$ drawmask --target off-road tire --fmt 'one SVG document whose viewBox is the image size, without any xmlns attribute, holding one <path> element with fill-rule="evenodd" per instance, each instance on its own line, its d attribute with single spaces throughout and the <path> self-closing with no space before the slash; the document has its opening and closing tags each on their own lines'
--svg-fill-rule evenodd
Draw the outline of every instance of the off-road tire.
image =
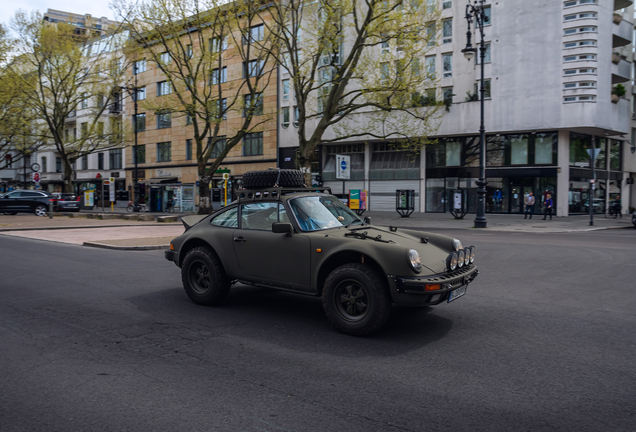
<svg viewBox="0 0 636 432">
<path fill-rule="evenodd" d="M 46 216 L 48 211 L 46 207 L 42 205 L 39 205 L 34 208 L 34 213 L 36 216 L 40 216 L 42 217 Z"/>
<path fill-rule="evenodd" d="M 303 187 L 305 183 L 303 174 L 300 170 L 282 169 L 268 169 L 270 170 L 258 171 L 253 171 L 245 173 L 242 178 L 242 187 L 246 189 L 253 189 L 274 187 L 278 178 L 278 185 L 282 187 Z"/>
<path fill-rule="evenodd" d="M 185 291 L 192 301 L 198 304 L 205 305 L 218 305 L 226 298 L 230 290 L 231 282 L 227 276 L 219 258 L 212 250 L 207 247 L 196 247 L 189 251 L 184 259 L 182 266 L 182 280 Z"/>
<path fill-rule="evenodd" d="M 380 329 L 389 318 L 391 311 L 391 303 L 385 283 L 370 267 L 357 263 L 349 263 L 341 266 L 334 270 L 327 278 L 323 289 L 322 300 L 324 312 L 328 319 L 337 329 L 343 333 L 355 336 L 365 336 L 373 333 Z M 353 303 L 348 303 L 354 298 Z"/>
</svg>

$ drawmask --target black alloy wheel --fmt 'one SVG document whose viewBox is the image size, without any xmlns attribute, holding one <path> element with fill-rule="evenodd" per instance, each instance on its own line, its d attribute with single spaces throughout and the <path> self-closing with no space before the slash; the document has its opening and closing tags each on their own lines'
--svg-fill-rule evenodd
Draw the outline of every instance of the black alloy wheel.
<svg viewBox="0 0 636 432">
<path fill-rule="evenodd" d="M 228 295 L 231 287 L 231 282 L 227 276 L 220 260 L 214 251 L 207 247 L 196 247 L 189 251 L 184 259 L 182 267 L 182 281 L 186 292 L 192 301 L 198 304 L 207 305 L 216 305 L 221 303 Z"/>
<path fill-rule="evenodd" d="M 334 291 L 334 302 L 337 311 L 343 319 L 352 322 L 356 322 L 364 319 L 369 310 L 368 305 L 369 301 L 367 291 L 364 286 L 353 280 L 349 279 L 341 282 Z"/>
<path fill-rule="evenodd" d="M 341 266 L 334 270 L 327 278 L 323 288 L 322 301 L 325 314 L 334 327 L 343 333 L 355 336 L 366 336 L 380 329 L 389 318 L 391 310 L 391 302 L 386 279 L 378 274 L 373 268 L 359 263 L 349 263 Z"/>
</svg>

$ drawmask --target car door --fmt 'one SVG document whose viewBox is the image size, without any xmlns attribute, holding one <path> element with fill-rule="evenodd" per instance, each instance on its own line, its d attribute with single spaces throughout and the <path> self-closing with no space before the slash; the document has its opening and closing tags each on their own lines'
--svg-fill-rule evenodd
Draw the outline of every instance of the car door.
<svg viewBox="0 0 636 432">
<path fill-rule="evenodd" d="M 2 198 L 0 198 L 0 209 L 4 211 L 15 211 L 19 210 L 19 202 L 21 191 L 14 191 L 7 194 Z"/>
<path fill-rule="evenodd" d="M 248 276 L 251 280 L 262 283 L 272 283 L 287 287 L 304 290 L 308 290 L 310 285 L 310 239 L 304 234 L 293 233 L 289 235 L 272 232 L 272 224 L 276 222 L 289 222 L 284 206 L 280 203 L 274 202 L 240 204 L 240 228 L 234 231 L 234 250 L 242 272 Z"/>
</svg>

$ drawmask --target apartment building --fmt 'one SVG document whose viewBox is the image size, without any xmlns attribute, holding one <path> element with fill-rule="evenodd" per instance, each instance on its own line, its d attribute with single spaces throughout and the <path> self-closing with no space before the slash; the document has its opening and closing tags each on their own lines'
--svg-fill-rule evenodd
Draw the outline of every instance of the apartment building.
<svg viewBox="0 0 636 432">
<path fill-rule="evenodd" d="M 129 82 L 137 82 L 138 113 L 133 125 L 137 130 L 137 175 L 140 185 L 140 202 L 144 202 L 153 211 L 161 211 L 169 200 L 175 200 L 175 204 L 183 211 L 194 211 L 199 200 L 198 191 L 199 177 L 197 169 L 196 143 L 192 123 L 185 114 L 160 111 L 154 112 L 146 107 L 161 105 L 162 99 L 173 98 L 173 88 L 156 62 L 146 59 L 135 62 L 130 71 Z M 237 181 L 245 172 L 266 169 L 277 166 L 277 127 L 275 114 L 277 98 L 276 91 L 277 73 L 274 69 L 270 80 L 271 84 L 263 89 L 260 98 L 261 106 L 252 123 L 260 125 L 244 137 L 241 143 L 233 148 L 224 159 L 222 164 L 209 180 L 212 189 L 225 188 L 224 174 L 229 174 L 228 199 L 232 200 L 232 190 L 237 187 Z M 265 63 L 253 68 L 254 59 L 247 64 L 228 38 L 219 43 L 210 29 L 204 29 L 204 46 L 200 46 L 200 38 L 194 38 L 188 49 L 195 56 L 206 50 L 219 50 L 222 60 L 222 67 L 212 70 L 208 85 L 222 85 L 229 98 L 236 94 L 228 88 L 236 89 L 239 83 L 254 76 L 255 70 L 272 68 Z M 234 109 L 229 109 L 221 121 L 221 136 L 232 136 L 240 129 L 244 119 L 243 101 L 244 95 L 240 95 Z M 129 190 L 133 192 L 135 172 L 133 151 L 128 151 L 126 162 L 126 180 Z M 261 38 L 264 33 L 264 25 L 256 23 L 249 29 L 250 37 Z M 218 142 L 210 157 L 210 164 L 219 156 L 221 147 Z M 127 98 L 126 109 L 131 114 L 134 110 L 134 98 Z M 161 58 L 171 61 L 168 53 L 164 53 Z M 226 99 L 222 99 L 223 107 L 230 103 Z M 244 88 L 245 95 L 250 92 Z M 241 41 L 240 35 L 235 39 Z M 204 83 L 197 84 L 202 88 Z M 132 142 L 128 148 L 132 150 Z"/>
<path fill-rule="evenodd" d="M 52 9 L 49 8 L 43 15 L 44 22 L 54 23 L 63 22 L 75 26 L 75 34 L 87 37 L 97 37 L 117 30 L 121 23 L 111 20 L 106 17 L 94 17 L 90 14 L 80 14 Z"/>
<path fill-rule="evenodd" d="M 624 212 L 630 206 L 636 206 L 636 190 L 633 185 L 636 169 L 633 115 L 634 88 L 631 81 L 634 57 L 632 44 L 634 8 L 632 0 L 548 0 L 540 3 L 520 0 L 485 1 L 485 12 L 490 19 L 485 28 L 486 54 L 484 62 L 487 196 L 486 211 L 490 213 L 520 213 L 524 195 L 532 190 L 539 203 L 548 191 L 553 195 L 558 217 L 584 213 L 590 204 L 590 181 L 593 177 L 588 150 L 593 139 L 599 154 L 595 162 L 596 187 L 592 201 L 595 211 L 607 208 L 609 201 L 621 194 Z M 400 150 L 389 143 L 377 140 L 351 140 L 321 147 L 313 169 L 335 193 L 343 192 L 343 181 L 335 181 L 335 154 L 351 155 L 352 178 L 344 183 L 344 192 L 354 189 L 367 189 L 370 210 L 395 210 L 395 190 L 401 189 L 414 190 L 416 212 L 449 212 L 452 191 L 458 188 L 468 190 L 468 212 L 476 212 L 476 180 L 479 175 L 479 138 L 480 104 L 477 90 L 481 72 L 478 57 L 468 61 L 460 51 L 466 46 L 467 23 L 465 17 L 466 1 L 446 0 L 436 3 L 442 12 L 443 23 L 437 46 L 420 62 L 435 71 L 439 79 L 438 99 L 452 99 L 452 104 L 443 117 L 437 134 L 438 144 L 428 146 L 415 155 Z M 293 167 L 298 140 L 296 126 L 281 114 L 278 126 L 280 141 L 280 167 Z M 283 90 L 279 96 L 279 106 L 293 108 L 293 102 Z M 287 77 L 280 73 L 279 89 L 288 89 Z M 614 94 L 618 85 L 625 87 L 625 95 Z M 542 212 L 542 205 L 536 204 L 534 212 Z"/>
</svg>

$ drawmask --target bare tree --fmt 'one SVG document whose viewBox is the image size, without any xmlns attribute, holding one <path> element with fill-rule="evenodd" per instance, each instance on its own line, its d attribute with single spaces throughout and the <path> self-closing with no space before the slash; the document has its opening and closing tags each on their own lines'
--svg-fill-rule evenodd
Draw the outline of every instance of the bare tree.
<svg viewBox="0 0 636 432">
<path fill-rule="evenodd" d="M 391 140 L 418 150 L 438 128 L 443 102 L 436 102 L 437 80 L 435 72 L 424 65 L 425 54 L 436 45 L 441 14 L 428 1 L 426 5 L 420 0 L 335 0 L 323 1 L 289 0 L 270 3 L 267 13 L 271 15 L 269 30 L 274 37 L 271 52 L 282 68 L 290 74 L 296 99 L 300 165 L 305 171 L 306 179 L 309 185 L 311 158 L 319 144 L 355 139 L 376 139 Z"/>
<path fill-rule="evenodd" d="M 262 130 L 275 113 L 273 109 L 264 109 L 263 93 L 270 83 L 275 65 L 269 48 L 271 37 L 260 25 L 266 17 L 261 14 L 262 3 L 243 0 L 228 3 L 214 0 L 158 0 L 143 4 L 121 0 L 113 5 L 132 32 L 133 44 L 127 53 L 130 58 L 151 60 L 166 78 L 168 94 L 160 98 L 148 99 L 141 105 L 148 110 L 187 118 L 193 129 L 193 139 L 196 146 L 197 173 L 199 180 L 199 213 L 211 213 L 209 181 L 230 151 L 239 144 L 246 134 Z M 236 77 L 228 76 L 226 65 L 242 63 L 243 76 Z"/>
</svg>

